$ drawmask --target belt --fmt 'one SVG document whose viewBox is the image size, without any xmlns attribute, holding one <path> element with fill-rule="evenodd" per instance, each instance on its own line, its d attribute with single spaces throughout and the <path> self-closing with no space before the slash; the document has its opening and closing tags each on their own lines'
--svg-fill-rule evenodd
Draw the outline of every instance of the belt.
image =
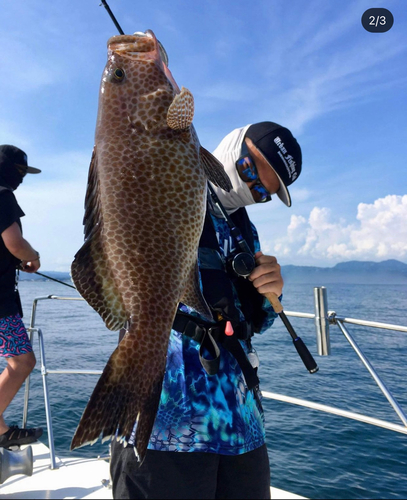
<svg viewBox="0 0 407 500">
<path fill-rule="evenodd" d="M 259 382 L 256 371 L 251 365 L 239 340 L 248 340 L 252 335 L 252 324 L 246 321 L 238 323 L 234 328 L 234 332 L 232 336 L 225 335 L 225 322 L 215 324 L 203 321 L 188 314 L 178 311 L 173 324 L 173 329 L 182 333 L 200 344 L 199 356 L 202 365 L 209 375 L 213 375 L 217 373 L 220 365 L 220 350 L 217 341 L 234 356 L 242 371 L 246 381 L 249 390 L 253 389 L 259 385 Z M 205 350 L 210 354 L 211 358 L 205 357 Z"/>
<path fill-rule="evenodd" d="M 217 341 L 222 342 L 225 335 L 225 322 L 213 324 L 215 323 L 206 322 L 183 312 L 178 311 L 173 324 L 173 329 L 182 333 L 200 344 L 201 344 L 205 334 L 209 332 L 214 340 Z M 253 334 L 251 322 L 243 321 L 234 326 L 234 335 L 240 340 L 247 340 L 252 337 Z"/>
</svg>

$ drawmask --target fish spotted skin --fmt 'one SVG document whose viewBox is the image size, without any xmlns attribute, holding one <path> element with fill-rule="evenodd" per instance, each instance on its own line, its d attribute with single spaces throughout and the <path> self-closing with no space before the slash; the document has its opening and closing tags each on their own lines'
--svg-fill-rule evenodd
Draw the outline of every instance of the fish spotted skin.
<svg viewBox="0 0 407 500">
<path fill-rule="evenodd" d="M 201 146 L 193 126 L 193 96 L 186 88 L 180 90 L 162 59 L 156 36 L 149 31 L 145 34 L 115 36 L 108 40 L 108 59 L 101 82 L 94 149 L 90 165 L 84 217 L 85 243 L 75 256 L 71 271 L 73 280 L 80 294 L 101 316 L 110 330 L 118 330 L 126 324 L 126 334 L 110 358 L 91 396 L 71 443 L 71 449 L 96 441 L 101 435 L 105 438 L 113 436 L 118 429 L 118 438 L 127 443 L 136 421 L 135 450 L 140 460 L 144 458 L 159 402 L 170 332 L 179 302 L 183 302 L 210 318 L 210 311 L 200 291 L 197 261 L 197 251 L 206 209 L 206 187 L 208 179 L 228 191 L 232 186 L 220 163 Z"/>
</svg>

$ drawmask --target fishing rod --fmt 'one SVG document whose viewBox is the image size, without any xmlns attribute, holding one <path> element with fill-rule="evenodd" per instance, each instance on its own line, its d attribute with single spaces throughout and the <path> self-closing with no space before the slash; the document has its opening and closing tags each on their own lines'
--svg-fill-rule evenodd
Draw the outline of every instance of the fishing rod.
<svg viewBox="0 0 407 500">
<path fill-rule="evenodd" d="M 125 34 L 115 17 L 109 6 L 106 1 L 107 0 L 101 0 L 101 4 L 99 5 L 103 5 L 107 11 L 113 22 L 121 35 Z M 72 285 L 66 283 L 59 280 L 43 274 L 39 272 L 35 272 L 35 274 L 39 275 L 48 279 L 59 283 L 74 289 L 76 290 L 76 287 Z"/>
<path fill-rule="evenodd" d="M 125 34 L 121 27 L 117 21 L 115 17 L 107 3 L 106 0 L 101 0 L 101 5 L 103 5 L 107 11 L 113 22 L 121 35 L 123 35 Z"/>
<path fill-rule="evenodd" d="M 74 286 L 59 280 L 46 275 L 41 273 L 37 271 L 35 274 L 39 275 L 53 281 L 57 282 L 61 284 L 72 288 L 76 290 L 76 287 Z"/>
<path fill-rule="evenodd" d="M 115 25 L 121 35 L 125 34 L 122 29 L 115 17 L 113 13 L 107 3 L 106 0 L 101 0 L 102 3 L 99 5 L 103 5 L 106 9 L 108 13 Z M 157 41 L 160 48 L 161 57 L 162 57 L 164 62 L 168 67 L 168 56 L 162 44 L 158 39 Z"/>
<path fill-rule="evenodd" d="M 240 231 L 236 226 L 221 203 L 210 183 L 208 181 L 208 185 L 212 199 L 220 211 L 225 220 L 229 226 L 232 235 L 235 239 L 242 253 L 236 255 L 232 262 L 232 266 L 235 272 L 240 276 L 247 278 L 253 270 L 256 264 L 254 255 Z M 283 322 L 292 338 L 293 343 L 305 366 L 311 374 L 316 373 L 319 369 L 314 359 L 306 346 L 300 337 L 298 337 L 283 310 L 283 307 L 276 294 L 272 293 L 265 294 L 267 299 L 273 307 L 274 311 L 278 314 Z"/>
<path fill-rule="evenodd" d="M 235 238 L 242 251 L 237 257 L 232 264 L 236 273 L 241 276 L 247 277 L 255 267 L 255 258 L 248 245 L 244 239 L 240 231 L 234 224 L 221 203 L 210 184 L 208 183 L 209 188 L 213 199 L 231 229 L 231 233 Z M 272 305 L 275 312 L 279 315 L 291 336 L 293 340 L 294 345 L 304 364 L 310 373 L 315 373 L 319 369 L 311 354 L 300 337 L 298 337 L 288 319 L 283 311 L 283 308 L 277 296 L 273 293 L 268 293 L 266 297 Z M 105 0 L 100 0 L 106 9 L 120 34 L 124 34 L 114 15 Z"/>
</svg>

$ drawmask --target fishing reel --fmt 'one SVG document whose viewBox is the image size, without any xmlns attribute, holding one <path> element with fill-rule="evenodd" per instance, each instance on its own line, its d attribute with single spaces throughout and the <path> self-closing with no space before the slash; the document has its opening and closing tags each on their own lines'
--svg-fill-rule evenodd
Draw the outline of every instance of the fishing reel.
<svg viewBox="0 0 407 500">
<path fill-rule="evenodd" d="M 239 252 L 233 256 L 228 259 L 227 264 L 228 270 L 233 272 L 236 275 L 240 277 L 247 278 L 252 272 L 256 266 L 255 260 L 252 254 L 247 252 Z"/>
</svg>

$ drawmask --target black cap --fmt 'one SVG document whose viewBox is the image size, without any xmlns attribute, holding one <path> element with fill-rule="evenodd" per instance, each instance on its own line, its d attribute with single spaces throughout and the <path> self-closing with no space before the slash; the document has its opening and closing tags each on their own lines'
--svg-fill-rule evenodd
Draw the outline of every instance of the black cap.
<svg viewBox="0 0 407 500">
<path fill-rule="evenodd" d="M 302 155 L 300 146 L 290 131 L 286 128 L 273 122 L 261 122 L 251 125 L 246 132 L 245 137 L 250 138 L 254 144 L 260 151 L 268 162 L 280 180 L 280 189 L 276 194 L 287 206 L 291 206 L 291 198 L 289 193 L 287 187 L 294 182 L 301 173 L 302 163 Z"/>
<path fill-rule="evenodd" d="M 23 167 L 24 175 L 27 173 L 36 174 L 41 173 L 41 170 L 30 166 L 28 166 L 26 153 L 20 149 L 14 146 L 10 145 L 0 145 L 0 166 L 6 163 L 14 165 L 18 167 Z"/>
</svg>

